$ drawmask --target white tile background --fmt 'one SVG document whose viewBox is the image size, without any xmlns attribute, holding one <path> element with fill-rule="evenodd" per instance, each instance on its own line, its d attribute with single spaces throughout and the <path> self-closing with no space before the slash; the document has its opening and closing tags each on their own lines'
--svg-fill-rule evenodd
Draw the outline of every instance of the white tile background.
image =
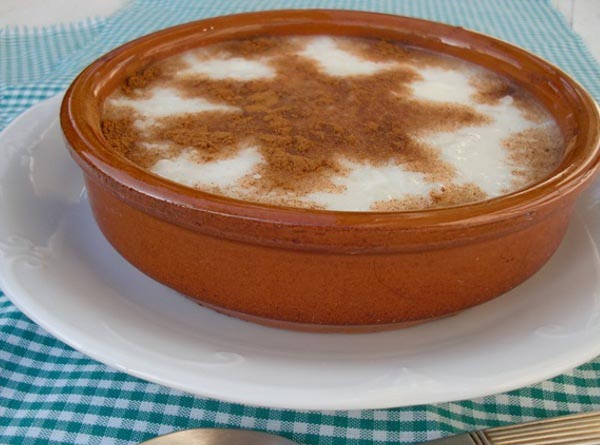
<svg viewBox="0 0 600 445">
<path fill-rule="evenodd" d="M 582 36 L 584 40 L 597 60 L 600 60 L 600 0 L 552 0 L 553 4 L 562 12 L 573 29 Z"/>
<path fill-rule="evenodd" d="M 58 23 L 65 23 L 79 21 L 91 16 L 98 17 L 104 17 L 110 15 L 123 5 L 128 0 L 0 0 L 0 26 L 40 26 Z"/>
</svg>

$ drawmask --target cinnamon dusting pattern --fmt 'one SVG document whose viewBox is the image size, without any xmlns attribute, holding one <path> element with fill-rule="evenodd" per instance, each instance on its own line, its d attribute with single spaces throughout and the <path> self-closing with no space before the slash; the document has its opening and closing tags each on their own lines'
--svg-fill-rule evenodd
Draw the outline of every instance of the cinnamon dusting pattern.
<svg viewBox="0 0 600 445">
<path fill-rule="evenodd" d="M 202 166 L 234 158 L 250 147 L 258 151 L 261 160 L 235 180 L 235 187 L 199 183 L 193 185 L 208 192 L 228 195 L 248 200 L 300 207 L 328 208 L 311 197 L 321 192 L 342 193 L 345 187 L 338 179 L 349 176 L 348 163 L 369 165 L 374 167 L 394 165 L 413 175 L 423 193 L 374 200 L 368 211 L 397 211 L 453 206 L 488 198 L 488 194 L 475 183 L 456 183 L 457 172 L 452 164 L 443 158 L 438 148 L 424 142 L 426 135 L 494 124 L 492 119 L 469 104 L 419 99 L 412 94 L 411 83 L 421 79 L 419 67 L 434 66 L 451 70 L 448 58 L 378 40 L 344 38 L 337 40 L 339 48 L 364 59 L 388 63 L 374 74 L 338 76 L 327 74 L 319 62 L 300 55 L 305 38 L 257 38 L 214 45 L 191 53 L 199 63 L 215 57 L 260 61 L 273 70 L 274 76 L 254 79 L 216 78 L 187 72 L 183 57 L 174 57 L 148 67 L 126 80 L 121 88 L 105 105 L 102 132 L 112 147 L 131 161 L 149 170 L 167 160 L 191 159 Z M 539 179 L 553 169 L 559 161 L 562 147 L 559 137 L 550 148 L 545 131 L 520 132 L 505 142 L 510 163 L 526 166 L 515 170 L 514 188 Z M 144 121 L 144 114 L 111 99 L 145 100 L 158 88 L 173 88 L 182 100 L 202 99 L 214 104 L 227 105 L 230 109 L 168 115 Z M 537 124 L 547 119 L 547 113 L 535 101 L 503 79 L 488 74 L 470 81 L 477 91 L 473 98 L 475 103 L 493 104 L 505 96 L 512 96 L 525 118 Z"/>
</svg>

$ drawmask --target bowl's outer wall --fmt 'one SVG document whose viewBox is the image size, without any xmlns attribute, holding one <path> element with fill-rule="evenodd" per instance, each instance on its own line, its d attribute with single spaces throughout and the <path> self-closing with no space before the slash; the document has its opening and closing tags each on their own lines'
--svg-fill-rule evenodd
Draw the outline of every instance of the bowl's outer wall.
<svg viewBox="0 0 600 445">
<path fill-rule="evenodd" d="M 208 306 L 236 316 L 281 327 L 349 332 L 382 329 L 444 316 L 494 298 L 522 282 L 538 270 L 556 250 L 566 230 L 576 197 L 597 172 L 599 127 L 598 107 L 579 85 L 555 67 L 518 48 L 460 28 L 410 18 L 349 11 L 273 11 L 216 18 L 172 28 L 122 46 L 92 64 L 75 81 L 66 94 L 60 114 L 67 147 L 84 172 L 94 216 L 106 238 L 128 261 L 150 276 Z M 557 174 L 523 192 L 458 208 L 390 214 L 305 211 L 249 204 L 189 189 L 146 172 L 114 154 L 103 137 L 100 127 L 101 103 L 127 77 L 150 62 L 197 45 L 258 34 L 296 34 L 326 33 L 383 37 L 452 54 L 498 71 L 530 90 L 554 115 L 569 146 Z"/>
<path fill-rule="evenodd" d="M 411 252 L 344 254 L 269 247 L 215 237 L 183 228 L 140 211 L 106 191 L 99 183 L 87 180 L 87 189 L 96 221 L 109 242 L 130 262 L 151 277 L 209 306 L 220 308 L 243 318 L 257 317 L 283 327 L 305 329 L 307 324 L 331 326 L 329 330 L 362 331 L 361 326 L 380 326 L 387 329 L 392 325 L 440 317 L 486 301 L 510 289 L 532 275 L 547 261 L 558 246 L 567 227 L 572 205 L 561 205 L 548 216 L 520 230 L 503 234 L 499 236 L 457 246 Z"/>
</svg>

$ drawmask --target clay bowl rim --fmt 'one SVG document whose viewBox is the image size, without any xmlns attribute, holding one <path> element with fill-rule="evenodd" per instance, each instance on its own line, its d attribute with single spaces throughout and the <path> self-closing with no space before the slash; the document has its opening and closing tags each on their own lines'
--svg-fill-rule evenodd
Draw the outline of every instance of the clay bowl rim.
<svg viewBox="0 0 600 445">
<path fill-rule="evenodd" d="M 416 230 L 461 228 L 487 225 L 527 213 L 577 191 L 591 179 L 600 161 L 600 110 L 591 95 L 575 80 L 558 67 L 538 56 L 513 44 L 472 30 L 417 18 L 363 11 L 319 9 L 285 9 L 227 15 L 194 21 L 171 27 L 137 38 L 110 51 L 93 62 L 78 75 L 65 94 L 60 110 L 60 123 L 67 145 L 73 156 L 86 173 L 112 180 L 123 196 L 132 191 L 142 198 L 130 201 L 149 213 L 164 215 L 147 203 L 161 201 L 171 207 L 185 208 L 194 211 L 270 224 L 282 225 L 331 227 L 345 230 L 350 228 L 361 229 L 389 227 Z M 393 212 L 377 212 L 318 210 L 263 204 L 211 194 L 170 181 L 145 170 L 113 151 L 99 131 L 99 119 L 90 119 L 85 109 L 90 100 L 98 102 L 96 96 L 107 84 L 102 82 L 136 58 L 136 51 L 141 45 L 146 47 L 146 56 L 152 53 L 152 48 L 163 48 L 176 42 L 186 42 L 189 46 L 170 53 L 173 54 L 192 47 L 188 42 L 200 43 L 204 38 L 197 32 L 204 32 L 205 40 L 210 37 L 210 32 L 231 32 L 237 28 L 227 25 L 236 20 L 255 30 L 268 21 L 277 21 L 278 26 L 332 22 L 337 26 L 353 26 L 377 31 L 384 27 L 413 25 L 425 38 L 434 39 L 438 31 L 444 44 L 465 50 L 465 39 L 471 39 L 483 47 L 487 45 L 511 56 L 511 61 L 525 59 L 557 75 L 573 99 L 581 108 L 572 112 L 576 116 L 578 124 L 584 123 L 585 134 L 578 133 L 575 143 L 567 147 L 565 157 L 557 169 L 548 177 L 521 190 L 484 201 L 456 206 L 424 210 Z M 464 51 L 474 51 L 473 46 Z"/>
</svg>

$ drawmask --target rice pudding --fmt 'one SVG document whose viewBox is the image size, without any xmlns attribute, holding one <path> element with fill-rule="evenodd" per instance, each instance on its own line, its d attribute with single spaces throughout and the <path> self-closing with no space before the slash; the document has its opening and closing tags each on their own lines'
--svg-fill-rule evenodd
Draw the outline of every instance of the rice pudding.
<svg viewBox="0 0 600 445">
<path fill-rule="evenodd" d="M 403 211 L 455 206 L 488 199 L 515 192 L 549 175 L 560 162 L 564 149 L 563 137 L 554 119 L 531 95 L 508 80 L 478 66 L 447 56 L 378 39 L 320 36 L 262 37 L 221 43 L 190 50 L 150 65 L 129 78 L 105 101 L 102 117 L 102 133 L 116 151 L 146 170 L 170 180 L 211 193 L 253 202 L 314 209 L 353 211 Z"/>
</svg>

